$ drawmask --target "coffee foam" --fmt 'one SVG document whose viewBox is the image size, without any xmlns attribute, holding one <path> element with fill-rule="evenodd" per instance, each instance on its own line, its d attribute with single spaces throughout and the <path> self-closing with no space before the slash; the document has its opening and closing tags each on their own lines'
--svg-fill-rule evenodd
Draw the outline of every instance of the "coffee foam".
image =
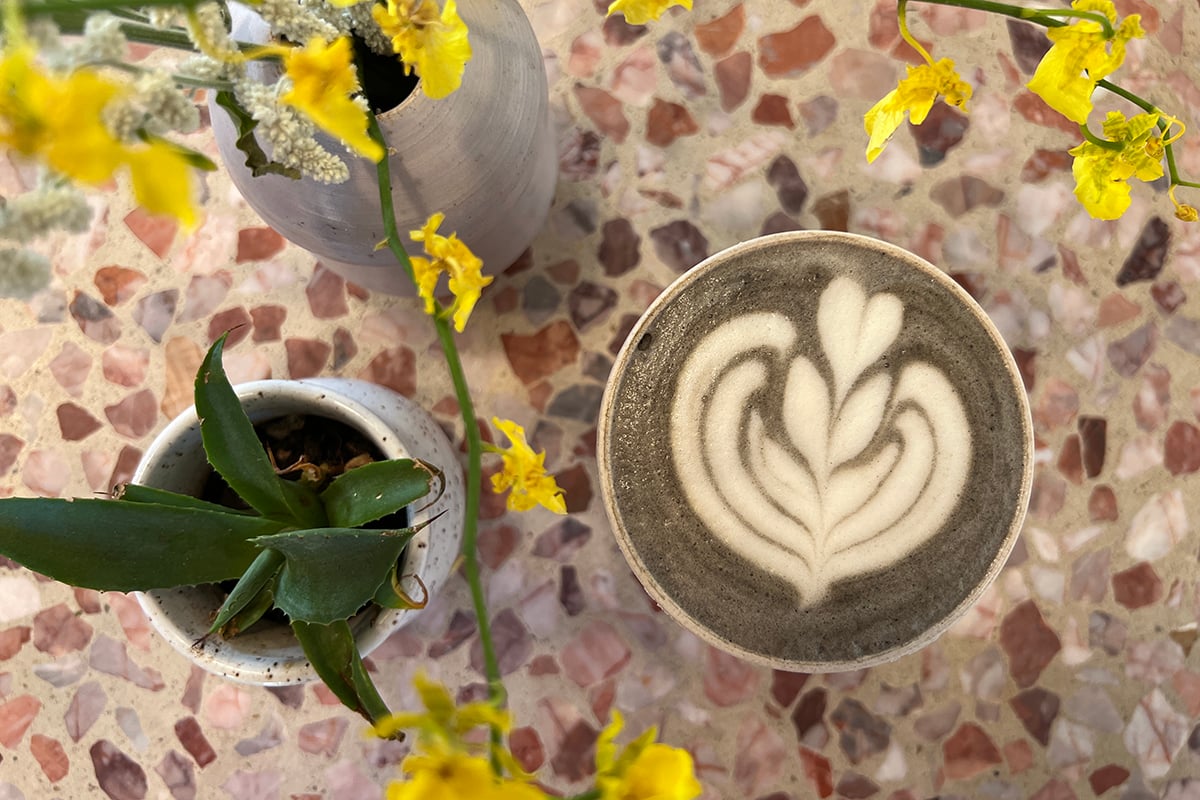
<svg viewBox="0 0 1200 800">
<path fill-rule="evenodd" d="M 753 312 L 734 317 L 705 336 L 688 356 L 679 377 L 671 415 L 671 451 L 681 487 L 694 510 L 712 534 L 732 550 L 794 586 L 802 606 L 821 601 L 835 581 L 894 565 L 934 535 L 948 519 L 964 486 L 971 457 L 971 436 L 961 398 L 941 370 L 926 362 L 891 358 L 887 369 L 878 365 L 901 329 L 904 305 L 892 293 L 869 295 L 851 278 L 838 276 L 822 292 L 816 319 L 819 337 L 800 339 L 791 320 L 779 313 Z M 785 361 L 787 379 L 778 411 L 763 401 L 769 360 Z M 768 432 L 762 416 L 779 413 L 786 436 L 781 441 Z M 796 343 L 819 343 L 822 353 L 808 352 Z"/>
<path fill-rule="evenodd" d="M 666 612 L 713 645 L 778 668 L 807 671 L 855 668 L 897 657 L 930 641 L 970 606 L 1002 566 L 1020 528 L 1031 482 L 1031 427 L 1023 388 L 1006 348 L 977 305 L 937 269 L 891 245 L 848 234 L 807 232 L 761 237 L 705 261 L 666 290 L 635 326 L 614 366 L 602 405 L 598 439 L 599 483 L 617 542 L 649 594 Z M 926 540 L 907 527 L 932 514 L 944 520 Z M 842 278 L 861 292 L 834 290 Z"/>
</svg>

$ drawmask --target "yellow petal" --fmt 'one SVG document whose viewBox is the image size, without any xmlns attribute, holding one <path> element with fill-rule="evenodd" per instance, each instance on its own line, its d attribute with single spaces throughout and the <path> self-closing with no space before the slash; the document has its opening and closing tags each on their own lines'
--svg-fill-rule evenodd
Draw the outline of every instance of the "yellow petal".
<svg viewBox="0 0 1200 800">
<path fill-rule="evenodd" d="M 155 140 L 145 147 L 132 152 L 128 157 L 135 197 L 148 212 L 174 216 L 188 230 L 194 229 L 197 217 L 192 188 L 192 168 L 182 153 L 170 144 Z"/>
<path fill-rule="evenodd" d="M 641 25 L 660 18 L 667 9 L 674 6 L 680 6 L 688 10 L 692 10 L 692 0 L 616 0 L 609 5 L 607 12 L 608 17 L 618 12 L 623 14 L 626 22 L 632 25 Z"/>
<path fill-rule="evenodd" d="M 369 136 L 367 111 L 350 97 L 360 89 L 352 59 L 352 50 L 348 37 L 340 37 L 330 44 L 319 38 L 312 38 L 305 48 L 293 48 L 284 59 L 285 68 L 293 87 L 281 97 L 282 101 L 300 110 L 323 130 L 338 138 L 358 154 L 377 162 L 384 156 L 383 147 Z"/>
</svg>

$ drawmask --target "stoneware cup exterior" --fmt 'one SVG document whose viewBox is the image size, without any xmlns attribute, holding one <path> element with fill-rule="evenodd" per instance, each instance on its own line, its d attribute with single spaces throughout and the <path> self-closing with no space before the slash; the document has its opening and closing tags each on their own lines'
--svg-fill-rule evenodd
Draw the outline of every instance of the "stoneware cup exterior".
<svg viewBox="0 0 1200 800">
<path fill-rule="evenodd" d="M 473 56 L 466 66 L 461 87 L 446 98 L 432 100 L 417 89 L 399 105 L 379 115 L 380 126 L 392 152 L 389 163 L 395 218 L 405 246 L 411 250 L 408 231 L 420 229 L 433 212 L 446 213 L 440 233 L 456 233 L 484 263 L 484 271 L 499 272 L 513 263 L 542 229 L 554 194 L 557 176 L 557 152 L 549 110 L 548 85 L 540 46 L 518 0 L 460 0 L 458 10 L 469 29 Z M 209 105 L 213 130 L 223 162 L 240 193 L 266 223 L 296 245 L 321 257 L 324 264 L 349 280 L 370 290 L 411 296 L 412 284 L 388 249 L 374 249 L 384 238 L 375 163 L 347 152 L 339 142 L 321 133 L 317 138 L 330 152 L 344 156 L 351 175 L 345 183 L 329 185 L 305 178 L 298 181 L 277 175 L 252 176 L 236 143 L 236 131 L 226 112 L 213 101 Z M 234 4 L 233 36 L 242 41 L 265 42 L 270 30 L 260 16 Z M 279 65 L 255 61 L 250 67 L 251 77 L 272 82 L 280 75 Z"/>
<path fill-rule="evenodd" d="M 615 537 L 632 570 L 650 595 L 674 620 L 712 645 L 757 663 L 791 671 L 824 672 L 852 670 L 890 661 L 926 646 L 969 610 L 1002 568 L 1021 529 L 1032 481 L 1032 428 L 1026 392 L 1012 356 L 988 316 L 962 288 L 935 266 L 888 243 L 848 233 L 786 232 L 743 242 L 705 260 L 665 289 L 634 326 L 614 364 L 599 413 L 598 480 Z M 871 493 L 844 488 L 868 473 Z M 822 397 L 810 418 L 805 404 Z"/>
<path fill-rule="evenodd" d="M 420 407 L 392 391 L 364 381 L 335 378 L 320 378 L 291 381 L 269 380 L 246 383 L 233 387 L 252 423 L 290 414 L 313 414 L 335 420 L 361 432 L 388 458 L 419 458 L 443 469 L 447 489 L 436 503 L 427 507 L 419 500 L 409 522 L 413 525 L 428 523 L 405 548 L 400 571 L 404 590 L 415 599 L 438 591 L 458 555 L 462 535 L 465 495 L 457 455 L 439 426 Z M 228 641 L 215 635 L 201 641 L 223 596 L 216 586 L 166 588 L 138 594 L 138 600 L 153 626 L 170 645 L 208 671 L 239 682 L 266 685 L 282 685 L 313 680 L 316 676 L 288 626 L 265 622 Z M 210 470 L 204 455 L 196 412 L 192 406 L 173 420 L 151 443 L 135 472 L 132 482 L 196 495 Z M 367 655 L 397 629 L 411 621 L 419 611 L 371 608 L 350 619 L 361 654 Z M 354 565 L 330 565 L 335 568 L 352 569 Z M 412 576 L 420 576 L 424 589 Z"/>
</svg>

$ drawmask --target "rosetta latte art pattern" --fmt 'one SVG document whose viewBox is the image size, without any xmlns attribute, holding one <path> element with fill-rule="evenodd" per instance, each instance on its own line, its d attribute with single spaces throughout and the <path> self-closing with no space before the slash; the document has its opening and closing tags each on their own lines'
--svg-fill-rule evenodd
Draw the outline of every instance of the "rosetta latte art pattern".
<svg viewBox="0 0 1200 800">
<path fill-rule="evenodd" d="M 966 482 L 971 460 L 971 436 L 961 399 L 943 372 L 929 363 L 887 355 L 900 330 L 904 313 L 900 299 L 882 292 L 869 297 L 853 279 L 835 277 L 819 300 L 817 325 L 822 354 L 798 353 L 796 324 L 782 313 L 756 312 L 733 318 L 706 335 L 689 355 L 680 376 L 671 414 L 671 439 L 676 471 L 689 503 L 713 535 L 753 563 L 795 585 L 802 605 L 817 604 L 837 580 L 891 566 L 920 546 L 946 523 Z M 766 391 L 772 360 L 787 369 L 781 399 L 770 409 Z M 780 413 L 782 426 L 764 423 Z M 823 357 L 824 371 L 809 356 Z"/>
</svg>

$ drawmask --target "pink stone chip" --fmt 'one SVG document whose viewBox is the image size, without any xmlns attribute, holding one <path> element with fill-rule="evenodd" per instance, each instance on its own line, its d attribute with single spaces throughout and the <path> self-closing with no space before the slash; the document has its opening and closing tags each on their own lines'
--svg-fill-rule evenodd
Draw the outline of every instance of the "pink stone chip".
<svg viewBox="0 0 1200 800">
<path fill-rule="evenodd" d="M 1112 581 L 1115 599 L 1123 606 L 1131 610 L 1135 610 L 1155 603 L 1162 598 L 1164 591 L 1163 583 L 1151 565 L 1145 561 L 1112 576 Z"/>
<path fill-rule="evenodd" d="M 1088 502 L 1089 516 L 1091 521 L 1095 522 L 1102 521 L 1115 521 L 1118 517 L 1118 508 L 1115 494 L 1110 486 L 1102 485 L 1093 489 Z"/>
<path fill-rule="evenodd" d="M 227 352 L 247 337 L 251 331 L 252 320 L 245 308 L 240 305 L 217 313 L 210 318 L 207 331 L 209 344 L 213 343 L 222 335 L 228 333 L 225 345 L 225 351 Z"/>
<path fill-rule="evenodd" d="M 67 342 L 59 353 L 49 364 L 50 370 L 56 381 L 70 394 L 77 397 L 81 394 L 92 366 L 93 361 L 91 355 L 77 345 L 72 342 Z"/>
<path fill-rule="evenodd" d="M 829 760 L 822 754 L 801 746 L 799 750 L 800 760 L 806 776 L 817 796 L 822 799 L 830 797 L 833 793 L 832 767 Z"/>
<path fill-rule="evenodd" d="M 733 780 L 743 797 L 755 797 L 777 782 L 782 775 L 790 755 L 782 737 L 777 733 L 774 727 L 768 726 L 759 716 L 750 716 L 745 719 L 739 727 L 736 740 L 736 754 L 733 766 Z"/>
<path fill-rule="evenodd" d="M 757 692 L 762 670 L 734 656 L 712 647 L 708 647 L 705 655 L 704 674 L 704 686 L 705 694 L 717 707 L 729 707 L 746 701 Z"/>
<path fill-rule="evenodd" d="M 336 755 L 348 726 L 348 722 L 345 718 L 335 717 L 306 724 L 301 727 L 297 736 L 297 744 L 302 751 L 313 754 L 331 757 Z"/>
<path fill-rule="evenodd" d="M 509 746 L 510 750 L 522 768 L 529 772 L 535 772 L 545 763 L 546 753 L 536 729 L 532 727 L 521 727 L 512 729 L 509 735 Z"/>
<path fill-rule="evenodd" d="M 416 355 L 408 346 L 399 345 L 379 352 L 357 377 L 389 388 L 404 396 L 413 396 L 416 391 Z"/>
<path fill-rule="evenodd" d="M 655 98 L 654 103 L 647 115 L 646 128 L 646 140 L 651 144 L 661 147 L 667 147 L 679 137 L 695 134 L 699 131 L 699 127 L 683 105 Z"/>
<path fill-rule="evenodd" d="M 41 734 L 33 734 L 30 741 L 30 750 L 48 780 L 53 784 L 63 779 L 69 772 L 69 759 L 61 743 L 55 739 Z"/>
<path fill-rule="evenodd" d="M 20 695 L 0 704 L 0 744 L 11 750 L 16 747 L 40 710 L 42 704 L 37 698 L 31 695 Z"/>
<path fill-rule="evenodd" d="M 619 144 L 624 141 L 630 131 L 630 123 L 625 115 L 622 102 L 605 90 L 576 84 L 574 92 L 583 113 L 596 125 L 600 132 Z"/>
<path fill-rule="evenodd" d="M 114 384 L 131 388 L 141 385 L 145 380 L 149 362 L 149 351 L 143 348 L 134 348 L 116 344 L 104 350 L 101 359 L 104 378 Z"/>
<path fill-rule="evenodd" d="M 616 629 L 602 620 L 595 620 L 582 630 L 564 649 L 560 657 L 565 673 L 579 686 L 586 687 L 615 674 L 627 664 L 633 653 Z"/>
<path fill-rule="evenodd" d="M 30 641 L 32 629 L 28 626 L 15 626 L 0 632 L 0 661 L 11 659 L 21 650 L 24 644 Z"/>
<path fill-rule="evenodd" d="M 158 405 L 154 393 L 147 388 L 129 396 L 115 404 L 104 407 L 105 414 L 113 428 L 117 433 L 130 438 L 137 439 L 147 435 L 156 427 L 158 419 Z"/>
<path fill-rule="evenodd" d="M 1099 327 L 1103 328 L 1115 326 L 1136 318 L 1141 314 L 1141 307 L 1128 299 L 1120 292 L 1113 292 L 1102 299 L 1100 304 L 1097 323 Z"/>
<path fill-rule="evenodd" d="M 753 61 L 750 53 L 742 51 L 719 60 L 714 66 L 714 78 L 716 82 L 722 110 L 729 112 L 741 105 L 749 94 L 753 65 Z"/>
<path fill-rule="evenodd" d="M 251 308 L 249 312 L 253 327 L 253 342 L 259 342 L 278 341 L 281 337 L 281 328 L 287 316 L 287 307 L 280 305 L 263 305 Z"/>
<path fill-rule="evenodd" d="M 92 626 L 78 616 L 63 602 L 39 612 L 33 619 L 34 645 L 38 650 L 56 657 L 85 648 L 91 640 L 93 632 Z"/>
<path fill-rule="evenodd" d="M 99 718 L 103 711 L 107 701 L 107 697 L 101 685 L 95 681 L 90 681 L 80 686 L 73 697 L 64 715 L 65 729 L 74 742 L 79 742 L 91 727 Z"/>
<path fill-rule="evenodd" d="M 318 376 L 323 370 L 329 358 L 332 348 L 328 343 L 314 339 L 288 338 L 284 343 L 287 358 L 288 376 L 293 379 L 298 379 Z"/>
<path fill-rule="evenodd" d="M 312 277 L 305 289 L 305 293 L 313 316 L 319 319 L 334 319 L 342 317 L 349 313 L 345 289 L 346 283 L 342 277 L 318 263 Z"/>
<path fill-rule="evenodd" d="M 1188 422 L 1176 421 L 1167 430 L 1164 449 L 1164 466 L 1174 475 L 1193 473 L 1200 469 L 1200 429 Z"/>
<path fill-rule="evenodd" d="M 135 209 L 125 216 L 124 222 L 127 227 L 145 246 L 161 258 L 169 251 L 175 239 L 178 229 L 178 224 L 174 219 L 159 215 L 152 215 L 140 207 Z"/>
</svg>

